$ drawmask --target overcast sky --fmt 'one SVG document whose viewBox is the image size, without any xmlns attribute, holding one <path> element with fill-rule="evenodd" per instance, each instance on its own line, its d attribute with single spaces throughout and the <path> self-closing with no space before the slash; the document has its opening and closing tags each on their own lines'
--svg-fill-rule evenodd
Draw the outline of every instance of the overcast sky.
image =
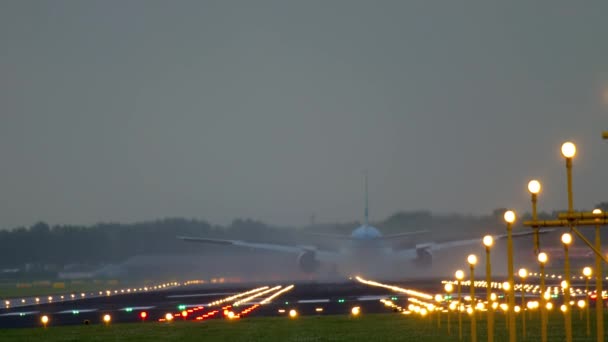
<svg viewBox="0 0 608 342">
<path fill-rule="evenodd" d="M 237 217 L 249 217 L 276 224 L 302 225 L 315 213 L 317 222 L 363 220 L 363 171 L 368 169 L 372 220 L 380 220 L 399 210 L 429 209 L 441 213 L 489 214 L 496 207 L 528 208 L 527 180 L 537 176 L 544 184 L 540 208 L 565 208 L 565 166 L 558 149 L 565 139 L 572 139 L 580 148 L 575 163 L 575 206 L 581 208 L 607 199 L 608 141 L 601 141 L 601 130 L 608 130 L 608 1 L 535 1 L 279 1 L 1 1 L 0 6 L 0 228 L 29 225 L 38 220 L 64 224 L 90 224 L 101 221 L 131 222 L 172 216 L 202 218 L 221 225 Z"/>
</svg>

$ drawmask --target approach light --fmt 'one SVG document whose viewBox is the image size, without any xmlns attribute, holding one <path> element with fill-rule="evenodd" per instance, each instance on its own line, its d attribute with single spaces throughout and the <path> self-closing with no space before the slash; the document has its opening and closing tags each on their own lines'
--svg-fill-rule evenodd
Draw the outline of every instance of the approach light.
<svg viewBox="0 0 608 342">
<path fill-rule="evenodd" d="M 50 319 L 49 318 L 47 315 L 43 315 L 41 318 L 41 322 L 45 327 L 48 324 Z"/>
<path fill-rule="evenodd" d="M 584 300 L 580 300 L 577 302 L 577 306 L 582 309 L 583 308 L 585 307 L 585 302 Z"/>
<path fill-rule="evenodd" d="M 351 309 L 351 314 L 354 316 L 358 316 L 360 313 L 360 307 L 356 306 Z"/>
<path fill-rule="evenodd" d="M 602 214 L 602 210 L 600 209 L 594 209 L 592 212 L 592 214 L 597 214 L 595 215 Z"/>
<path fill-rule="evenodd" d="M 561 284 L 561 288 L 565 290 L 568 289 L 569 286 L 567 285 L 569 285 L 567 280 L 563 280 L 562 282 L 561 280 L 560 286 Z"/>
<path fill-rule="evenodd" d="M 539 181 L 537 180 L 531 180 L 528 184 L 528 191 L 532 194 L 536 195 L 536 194 L 540 193 L 541 187 L 541 185 Z"/>
<path fill-rule="evenodd" d="M 592 274 L 592 269 L 589 267 L 584 267 L 583 270 L 583 275 L 586 277 L 590 277 Z"/>
<path fill-rule="evenodd" d="M 296 318 L 298 316 L 298 312 L 294 309 L 291 309 L 289 312 L 290 319 L 291 318 Z"/>
<path fill-rule="evenodd" d="M 170 322 L 171 321 L 172 321 L 174 317 L 173 316 L 171 313 L 167 313 L 165 316 L 165 320 Z"/>
<path fill-rule="evenodd" d="M 477 263 L 477 259 L 476 255 L 472 254 L 467 257 L 467 259 L 468 263 L 472 266 L 473 266 Z"/>
<path fill-rule="evenodd" d="M 105 314 L 103 317 L 104 324 L 105 323 L 107 324 L 110 323 L 111 319 L 111 316 L 109 314 Z"/>
<path fill-rule="evenodd" d="M 513 224 L 511 223 L 515 222 L 516 216 L 514 211 L 510 210 L 509 210 L 504 213 L 504 220 L 508 223 Z"/>
<path fill-rule="evenodd" d="M 569 233 L 564 233 L 561 237 L 561 239 L 562 243 L 566 245 L 570 245 L 572 242 L 572 235 Z"/>
<path fill-rule="evenodd" d="M 144 320 L 147 318 L 147 312 L 143 311 L 140 313 L 140 317 L 143 321 Z"/>
<path fill-rule="evenodd" d="M 542 252 L 538 254 L 538 260 L 541 264 L 545 264 L 548 260 L 548 257 L 546 253 Z"/>
<path fill-rule="evenodd" d="M 524 268 L 520 268 L 522 269 L 519 269 L 518 273 L 519 277 L 524 278 L 526 278 L 528 274 L 527 270 Z"/>
<path fill-rule="evenodd" d="M 576 152 L 576 146 L 571 142 L 564 142 L 561 147 L 561 151 L 562 155 L 566 158 L 572 158 L 575 156 Z"/>
<path fill-rule="evenodd" d="M 567 310 L 567 306 L 564 304 L 563 303 L 560 307 L 560 310 L 565 313 Z"/>
<path fill-rule="evenodd" d="M 485 246 L 489 248 L 490 247 L 492 247 L 494 240 L 493 242 L 493 237 L 491 235 L 488 235 L 484 236 L 482 241 L 484 245 Z"/>
<path fill-rule="evenodd" d="M 453 288 L 454 290 L 452 283 L 446 283 L 444 287 L 444 290 L 448 293 L 449 293 L 453 292 Z"/>
<path fill-rule="evenodd" d="M 458 280 L 462 280 L 464 277 L 464 272 L 461 270 L 457 270 L 455 273 L 455 278 Z"/>
<path fill-rule="evenodd" d="M 502 287 L 504 291 L 509 291 L 510 289 L 510 283 L 506 281 L 502 283 Z"/>
</svg>

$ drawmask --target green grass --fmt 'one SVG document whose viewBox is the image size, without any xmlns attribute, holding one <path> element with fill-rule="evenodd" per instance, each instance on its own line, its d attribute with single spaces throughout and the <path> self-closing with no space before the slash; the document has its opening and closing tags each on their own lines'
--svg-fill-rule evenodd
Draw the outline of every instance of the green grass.
<svg viewBox="0 0 608 342">
<path fill-rule="evenodd" d="M 248 318 L 237 321 L 215 320 L 200 322 L 184 322 L 162 323 L 153 322 L 125 324 L 56 327 L 25 329 L 8 329 L 0 330 L 0 341 L 22 341 L 26 340 L 55 341 L 155 341 L 164 340 L 187 341 L 326 341 L 413 341 L 417 342 L 432 341 L 458 341 L 458 322 L 456 313 L 451 315 L 451 337 L 447 333 L 447 316 L 443 313 L 441 327 L 437 327 L 437 318 L 430 316 L 425 318 L 388 313 L 363 315 L 357 318 L 346 316 L 307 316 L 292 320 L 285 317 L 259 318 Z M 559 341 L 564 339 L 563 316 L 557 312 L 551 312 L 548 334 L 548 341 Z M 577 310 L 572 316 L 574 341 L 594 340 L 595 322 L 592 314 L 592 334 L 588 339 L 585 332 L 585 320 L 580 320 Z M 533 312 L 527 322 L 527 337 L 524 341 L 540 341 L 540 333 L 538 312 Z M 508 334 L 505 328 L 505 316 L 499 312 L 496 317 L 495 341 L 508 341 Z M 463 341 L 470 341 L 470 321 L 467 315 L 462 315 Z M 481 317 L 478 321 L 478 341 L 487 340 L 485 319 Z M 518 341 L 522 341 L 521 330 L 521 316 L 517 316 Z"/>
</svg>

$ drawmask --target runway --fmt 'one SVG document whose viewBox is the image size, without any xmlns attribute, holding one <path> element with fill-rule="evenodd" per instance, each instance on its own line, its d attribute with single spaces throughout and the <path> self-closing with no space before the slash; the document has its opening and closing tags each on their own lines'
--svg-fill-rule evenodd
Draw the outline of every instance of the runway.
<svg viewBox="0 0 608 342">
<path fill-rule="evenodd" d="M 43 325 L 42 318 L 47 315 L 49 326 L 85 324 L 104 324 L 104 318 L 113 323 L 146 322 L 165 322 L 173 320 L 202 321 L 214 319 L 244 319 L 248 317 L 302 315 L 350 315 L 355 307 L 361 313 L 385 313 L 396 312 L 407 313 L 413 305 L 413 309 L 431 308 L 437 301 L 436 296 L 444 294 L 444 284 L 451 281 L 436 279 L 417 280 L 395 283 L 382 283 L 354 276 L 341 282 L 329 283 L 261 283 L 239 284 L 202 283 L 195 281 L 167 283 L 149 287 L 102 291 L 50 297 L 36 297 L 5 300 L 5 308 L 0 309 L 0 328 L 35 327 Z M 538 301 L 540 290 L 533 280 L 524 285 L 516 283 L 516 292 L 525 289 L 527 300 Z M 551 275 L 547 287 L 556 305 L 561 304 L 558 294 L 560 276 Z M 570 290 L 573 299 L 579 300 L 585 296 L 580 284 L 575 283 Z M 486 298 L 486 282 L 480 281 L 475 284 L 477 298 Z M 502 285 L 500 280 L 492 283 L 499 301 L 505 301 L 505 291 L 499 290 Z M 463 281 L 463 296 L 469 292 L 468 281 Z M 450 296 L 449 301 L 456 299 Z M 444 309 L 448 309 L 444 301 Z"/>
<path fill-rule="evenodd" d="M 110 315 L 111 323 L 144 322 L 166 321 L 168 313 L 174 320 L 188 320 L 223 319 L 230 312 L 238 318 L 268 316 L 289 315 L 290 310 L 296 310 L 298 315 L 315 315 L 350 314 L 353 307 L 359 307 L 362 313 L 390 312 L 379 300 L 389 298 L 405 300 L 405 295 L 386 289 L 367 286 L 351 279 L 341 283 L 320 284 L 310 283 L 284 284 L 218 285 L 213 284 L 197 285 L 180 285 L 148 291 L 112 294 L 91 293 L 86 296 L 72 298 L 65 296 L 62 302 L 57 295 L 53 302 L 35 303 L 30 297 L 26 304 L 19 306 L 19 301 L 15 301 L 15 307 L 0 310 L 0 328 L 33 327 L 42 326 L 41 316 L 49 316 L 49 326 L 82 324 L 103 324 L 104 315 Z M 437 281 L 423 283 L 428 287 L 434 283 L 436 288 Z"/>
</svg>

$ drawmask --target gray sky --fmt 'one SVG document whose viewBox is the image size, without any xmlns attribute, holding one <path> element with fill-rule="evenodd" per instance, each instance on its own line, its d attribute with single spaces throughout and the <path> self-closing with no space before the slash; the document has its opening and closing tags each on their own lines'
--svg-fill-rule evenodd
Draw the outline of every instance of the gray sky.
<svg viewBox="0 0 608 342">
<path fill-rule="evenodd" d="M 498 3 L 481 1 L 4 1 L 0 2 L 0 227 L 11 227 L 36 222 L 89 224 L 101 221 L 127 222 L 173 216 L 201 218 L 223 224 L 237 217 L 250 217 L 278 224 L 306 224 L 313 212 L 319 222 L 362 219 L 362 172 L 370 172 L 371 219 L 382 219 L 398 210 L 429 209 L 438 212 L 485 214 L 500 206 L 528 209 L 527 180 L 538 176 L 545 186 L 540 205 L 549 209 L 565 207 L 565 167 L 558 150 L 563 140 L 572 139 L 580 148 L 575 163 L 575 206 L 584 208 L 606 199 L 607 142 L 600 140 L 601 131 L 608 128 L 608 3 L 604 1 L 511 1 Z"/>
</svg>

